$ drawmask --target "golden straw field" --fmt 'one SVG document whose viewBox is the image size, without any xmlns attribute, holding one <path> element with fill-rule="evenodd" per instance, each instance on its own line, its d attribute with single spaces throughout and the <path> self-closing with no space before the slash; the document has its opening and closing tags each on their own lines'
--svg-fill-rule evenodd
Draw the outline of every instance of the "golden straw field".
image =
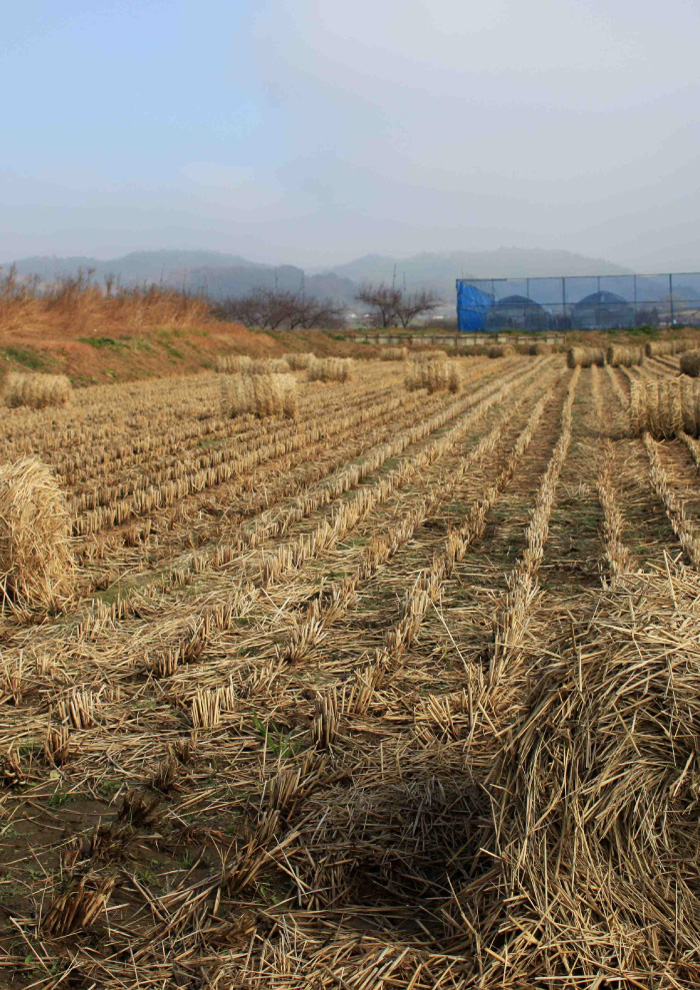
<svg viewBox="0 0 700 990">
<path fill-rule="evenodd" d="M 220 360 L 218 373 L 60 391 L 40 384 L 7 394 L 0 433 L 0 985 L 73 990 L 230 990 L 521 990 L 698 988 L 700 976 L 700 380 L 680 377 L 680 352 L 619 348 L 521 354 L 505 346 L 493 355 L 417 361 L 402 347 L 381 359 Z"/>
</svg>

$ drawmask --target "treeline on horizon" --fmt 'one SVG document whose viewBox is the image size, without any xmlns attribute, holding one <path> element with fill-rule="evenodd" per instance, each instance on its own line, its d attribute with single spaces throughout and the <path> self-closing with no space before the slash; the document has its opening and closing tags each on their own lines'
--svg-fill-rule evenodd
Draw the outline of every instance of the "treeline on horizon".
<svg viewBox="0 0 700 990">
<path fill-rule="evenodd" d="M 202 292 L 160 284 L 123 287 L 115 276 L 105 275 L 101 282 L 94 280 L 92 269 L 46 282 L 38 276 L 20 276 L 13 265 L 5 273 L 0 268 L 0 326 L 6 329 L 16 326 L 49 324 L 55 327 L 78 329 L 96 321 L 123 324 L 129 328 L 164 325 L 173 326 L 190 326 L 213 320 L 238 323 L 267 330 L 342 329 L 348 322 L 347 306 L 331 298 L 322 298 L 301 289 L 256 288 L 243 295 L 214 300 Z M 391 284 L 368 284 L 359 287 L 356 300 L 365 310 L 360 321 L 374 327 L 409 326 L 418 316 L 428 316 L 441 304 L 438 295 L 430 290 L 410 290 Z"/>
</svg>

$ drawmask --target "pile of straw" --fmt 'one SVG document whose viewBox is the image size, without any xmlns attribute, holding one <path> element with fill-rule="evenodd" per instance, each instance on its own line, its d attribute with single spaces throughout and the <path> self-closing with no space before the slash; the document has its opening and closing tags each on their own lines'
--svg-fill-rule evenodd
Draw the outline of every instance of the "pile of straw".
<svg viewBox="0 0 700 990">
<path fill-rule="evenodd" d="M 299 370 L 307 370 L 311 362 L 315 359 L 315 355 L 311 352 L 304 352 L 302 353 L 290 353 L 285 356 L 285 360 L 290 369 L 294 371 Z"/>
<path fill-rule="evenodd" d="M 394 347 L 386 346 L 381 349 L 379 359 L 385 361 L 402 361 L 407 360 L 408 354 L 408 347 Z"/>
<path fill-rule="evenodd" d="M 252 359 L 248 356 L 244 355 L 229 354 L 218 356 L 215 363 L 215 371 L 218 373 L 232 374 L 230 373 L 240 373 L 243 369 L 243 367 L 252 363 Z"/>
<path fill-rule="evenodd" d="M 447 351 L 440 349 L 428 349 L 420 351 L 412 352 L 411 359 L 415 361 L 442 361 L 447 360 Z"/>
<path fill-rule="evenodd" d="M 550 355 L 553 349 L 551 345 L 543 342 L 535 342 L 528 345 L 527 352 L 529 355 L 536 356 L 541 356 Z"/>
<path fill-rule="evenodd" d="M 607 362 L 611 367 L 622 366 L 629 367 L 643 364 L 645 357 L 645 350 L 641 347 L 613 345 L 608 347 L 606 356 Z"/>
<path fill-rule="evenodd" d="M 35 374 L 9 373 L 6 379 L 4 397 L 6 405 L 13 408 L 23 406 L 39 409 L 51 406 L 62 406 L 68 404 L 72 395 L 72 387 L 68 378 L 63 375 Z"/>
<path fill-rule="evenodd" d="M 290 366 L 286 359 L 273 359 L 267 358 L 255 359 L 247 355 L 226 355 L 217 358 L 216 367 L 217 372 L 230 374 L 235 373 L 246 375 L 258 375 L 281 374 L 289 372 Z"/>
<path fill-rule="evenodd" d="M 516 353 L 515 349 L 512 345 L 506 344 L 501 345 L 491 345 L 487 347 L 486 353 L 487 357 L 495 359 L 495 358 L 510 357 Z"/>
<path fill-rule="evenodd" d="M 589 596 L 582 620 L 548 650 L 538 650 L 527 676 L 525 694 L 519 711 L 501 735 L 505 739 L 486 784 L 491 799 L 491 820 L 475 843 L 482 857 L 483 874 L 459 892 L 463 928 L 483 966 L 479 986 L 545 986 L 688 987 L 700 985 L 697 926 L 700 915 L 700 819 L 697 812 L 700 782 L 700 764 L 697 741 L 700 736 L 700 645 L 694 631 L 700 622 L 700 581 L 693 571 L 627 577 L 619 591 Z"/>
<path fill-rule="evenodd" d="M 675 355 L 694 348 L 696 344 L 694 341 L 682 338 L 659 341 L 649 341 L 645 346 L 645 354 L 650 357 L 655 356 Z"/>
<path fill-rule="evenodd" d="M 410 361 L 407 366 L 405 381 L 406 388 L 410 391 L 421 389 L 427 389 L 429 393 L 447 390 L 454 393 L 459 391 L 461 384 L 461 378 L 458 364 L 453 361 L 438 361 L 418 362 Z"/>
<path fill-rule="evenodd" d="M 326 382 L 331 381 L 346 382 L 352 378 L 354 362 L 351 358 L 341 358 L 331 357 L 329 358 L 315 358 L 308 364 L 308 376 L 310 381 L 321 381 Z"/>
<path fill-rule="evenodd" d="M 268 417 L 284 417 L 296 419 L 298 411 L 298 392 L 296 379 L 290 374 L 258 374 L 249 376 L 232 376 L 224 380 L 222 387 L 222 411 L 224 416 L 233 417 L 249 413 L 261 418 Z"/>
<path fill-rule="evenodd" d="M 74 565 L 71 544 L 72 525 L 67 500 L 56 479 L 49 469 L 35 458 L 27 458 L 0 466 L 0 592 L 2 596 L 2 606 L 18 610 L 51 608 L 68 600 L 71 594 Z"/>
<path fill-rule="evenodd" d="M 598 348 L 583 346 L 570 348 L 567 352 L 567 366 L 572 369 L 578 365 L 584 368 L 590 367 L 594 365 L 602 367 L 605 363 L 605 353 L 602 348 Z"/>
<path fill-rule="evenodd" d="M 700 374 L 700 350 L 692 350 L 682 354 L 680 361 L 680 369 L 683 374 L 696 379 Z"/>
<path fill-rule="evenodd" d="M 672 439 L 684 431 L 694 438 L 700 436 L 700 383 L 684 378 L 636 381 L 631 382 L 630 407 L 630 424 L 633 435 L 639 435 L 647 431 L 657 439 Z"/>
</svg>

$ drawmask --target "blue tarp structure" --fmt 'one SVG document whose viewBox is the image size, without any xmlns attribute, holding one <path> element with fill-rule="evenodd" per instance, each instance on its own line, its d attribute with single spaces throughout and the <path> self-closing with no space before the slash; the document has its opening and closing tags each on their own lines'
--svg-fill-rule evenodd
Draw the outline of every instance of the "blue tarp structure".
<svg viewBox="0 0 700 990">
<path fill-rule="evenodd" d="M 488 310 L 494 305 L 494 297 L 478 288 L 462 280 L 457 280 L 457 304 L 458 328 L 460 332 L 476 332 L 485 330 Z"/>
</svg>

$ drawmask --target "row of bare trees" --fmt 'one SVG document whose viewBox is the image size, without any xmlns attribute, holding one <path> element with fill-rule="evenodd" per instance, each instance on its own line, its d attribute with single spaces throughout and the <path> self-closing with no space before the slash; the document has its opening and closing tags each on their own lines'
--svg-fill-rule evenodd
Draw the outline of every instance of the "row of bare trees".
<svg viewBox="0 0 700 990">
<path fill-rule="evenodd" d="M 214 312 L 220 319 L 240 322 L 247 326 L 255 326 L 272 330 L 287 330 L 315 328 L 341 328 L 345 321 L 344 306 L 331 299 L 323 299 L 300 292 L 276 289 L 258 288 L 242 297 L 226 299 L 215 306 Z M 406 328 L 418 316 L 432 312 L 439 306 L 440 300 L 434 293 L 424 290 L 410 292 L 392 285 L 381 283 L 362 285 L 355 299 L 370 309 L 369 320 L 373 326 L 386 327 L 401 325 Z"/>
<path fill-rule="evenodd" d="M 299 292 L 277 289 L 258 288 L 244 296 L 236 298 L 228 298 L 216 304 L 213 311 L 220 319 L 236 321 L 248 326 L 255 326 L 272 330 L 283 329 L 290 330 L 317 327 L 331 328 L 341 327 L 344 323 L 344 307 L 331 299 L 322 299 Z"/>
</svg>

